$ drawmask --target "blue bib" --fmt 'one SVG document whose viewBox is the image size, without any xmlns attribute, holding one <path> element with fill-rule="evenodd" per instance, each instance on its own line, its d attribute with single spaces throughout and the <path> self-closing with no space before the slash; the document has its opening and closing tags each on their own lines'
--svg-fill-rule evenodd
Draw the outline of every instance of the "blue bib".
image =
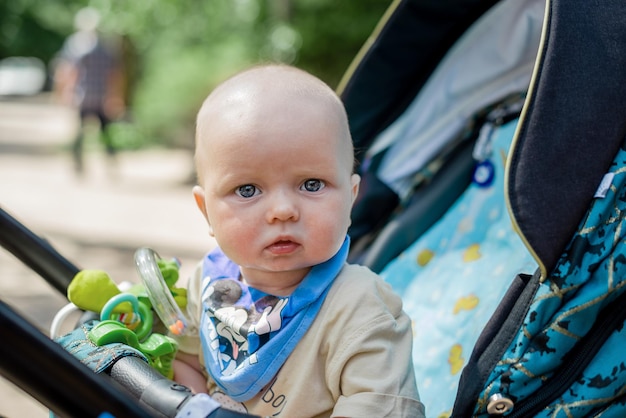
<svg viewBox="0 0 626 418">
<path fill-rule="evenodd" d="M 342 246 L 334 256 L 324 263 L 314 266 L 292 294 L 286 297 L 270 295 L 241 283 L 239 266 L 227 258 L 219 248 L 208 254 L 203 261 L 202 300 L 203 312 L 200 331 L 205 362 L 208 372 L 219 387 L 235 401 L 242 402 L 250 399 L 259 393 L 274 377 L 314 321 L 334 280 L 346 262 L 349 248 L 349 239 L 347 236 Z"/>
</svg>

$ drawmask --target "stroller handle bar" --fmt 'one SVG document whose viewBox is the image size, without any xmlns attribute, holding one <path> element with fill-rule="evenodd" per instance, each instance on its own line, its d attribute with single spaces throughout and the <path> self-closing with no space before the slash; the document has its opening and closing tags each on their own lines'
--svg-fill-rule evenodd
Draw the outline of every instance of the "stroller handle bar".
<svg viewBox="0 0 626 418">
<path fill-rule="evenodd" d="M 111 377 L 129 391 L 134 398 L 138 399 L 140 404 L 152 413 L 154 417 L 167 418 L 181 416 L 189 417 L 226 418 L 252 417 L 254 416 L 220 408 L 220 404 L 204 394 L 193 395 L 189 389 L 164 377 L 148 364 L 136 357 L 129 356 L 120 359 L 114 364 L 110 372 Z"/>
<path fill-rule="evenodd" d="M 45 240 L 32 232 L 0 207 L 0 245 L 6 249 L 43 278 L 63 295 L 65 295 L 69 284 L 75 275 L 79 272 L 78 268 L 59 253 Z"/>
</svg>

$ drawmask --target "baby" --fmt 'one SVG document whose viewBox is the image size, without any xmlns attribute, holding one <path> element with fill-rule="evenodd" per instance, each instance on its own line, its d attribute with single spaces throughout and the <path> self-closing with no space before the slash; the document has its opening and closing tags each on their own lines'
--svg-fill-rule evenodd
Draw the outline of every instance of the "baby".
<svg viewBox="0 0 626 418">
<path fill-rule="evenodd" d="M 421 417 L 425 413 L 419 399 L 411 359 L 412 337 L 410 320 L 402 310 L 401 301 L 380 278 L 365 267 L 346 264 L 349 244 L 350 211 L 358 190 L 360 177 L 353 173 L 354 153 L 345 109 L 333 90 L 316 77 L 290 66 L 268 65 L 245 70 L 219 85 L 204 102 L 197 117 L 196 162 L 199 185 L 192 190 L 196 203 L 208 222 L 210 235 L 214 237 L 219 247 L 205 257 L 189 284 L 188 315 L 198 322 L 199 342 L 183 345 L 175 365 L 175 380 L 199 392 L 209 393 L 225 407 L 261 416 L 308 417 L 336 416 Z"/>
</svg>

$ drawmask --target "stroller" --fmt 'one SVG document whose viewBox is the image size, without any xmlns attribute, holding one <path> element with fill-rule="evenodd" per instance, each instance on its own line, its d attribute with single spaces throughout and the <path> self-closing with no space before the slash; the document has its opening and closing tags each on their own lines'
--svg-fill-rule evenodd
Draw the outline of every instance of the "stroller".
<svg viewBox="0 0 626 418">
<path fill-rule="evenodd" d="M 411 300 L 427 289 L 444 301 L 456 288 L 440 270 L 457 252 L 479 280 L 473 293 L 452 298 L 452 311 L 466 316 L 463 340 L 445 350 L 433 345 L 431 350 L 446 353 L 434 370 L 422 369 L 416 361 L 416 376 L 428 416 L 626 416 L 624 339 L 623 274 L 625 251 L 622 232 L 626 127 L 615 111 L 624 108 L 624 89 L 626 6 L 617 0 L 594 2 L 587 0 L 535 2 L 515 0 L 470 0 L 439 3 L 420 0 L 395 0 L 363 52 L 356 59 L 340 89 L 350 120 L 363 180 L 363 189 L 354 208 L 351 258 L 380 272 L 401 294 L 417 328 L 421 305 Z M 69 416 L 98 416 L 105 411 L 116 416 L 175 416 L 191 395 L 127 357 L 98 376 L 21 318 L 4 303 L 0 303 L 3 336 L 12 340 L 12 350 L 4 349 L 0 360 L 0 372 L 57 413 Z M 508 51 L 513 35 L 492 37 L 515 60 L 499 68 L 488 67 L 489 73 L 506 81 L 483 95 L 450 95 L 451 102 L 432 103 L 451 76 L 471 67 L 463 47 L 479 39 L 484 23 L 500 22 L 523 39 L 522 50 Z M 63 293 L 78 269 L 3 210 L 0 243 Z M 416 128 L 412 123 L 425 107 L 435 111 L 456 110 L 454 118 Z M 418 143 L 419 157 L 406 159 L 415 166 L 402 165 L 402 156 L 414 156 L 402 145 L 400 131 L 413 141 L 436 133 L 438 138 Z M 468 211 L 474 215 L 472 240 L 463 239 Z M 35 350 L 51 353 L 44 363 L 22 354 Z M 494 260 L 504 258 L 505 268 L 485 270 Z M 519 19 L 508 22 L 501 13 L 510 8 Z M 444 341 L 434 328 L 428 330 L 430 341 Z M 442 315 L 429 321 L 453 327 Z M 472 92 L 467 83 L 459 85 L 458 93 Z M 539 6 L 543 23 L 533 19 Z M 455 372 L 443 380 L 443 368 Z M 427 356 L 429 352 L 416 352 L 414 357 Z M 520 5 L 530 5 L 534 14 Z M 120 382 L 130 390 L 119 390 Z"/>
<path fill-rule="evenodd" d="M 523 109 L 516 114 L 514 83 L 493 102 L 498 79 L 487 80 L 493 89 L 475 89 L 485 96 L 485 108 L 465 114 L 462 92 L 476 98 L 460 77 L 476 78 L 472 60 L 454 56 L 475 37 L 480 40 L 480 24 L 496 16 L 484 29 L 502 24 L 512 32 L 494 35 L 496 45 L 532 37 L 532 2 L 471 2 L 487 11 L 466 30 L 462 17 L 429 39 L 421 32 L 407 39 L 406 29 L 419 21 L 435 19 L 442 12 L 429 3 L 399 1 L 345 84 L 343 92 L 357 146 L 367 151 L 361 158 L 364 190 L 355 207 L 353 260 L 362 262 L 383 275 L 403 297 L 405 308 L 414 321 L 414 358 L 416 376 L 428 416 L 624 416 L 624 355 L 615 353 L 623 344 L 620 272 L 623 247 L 621 240 L 621 188 L 618 173 L 623 167 L 624 127 L 614 109 L 622 108 L 623 91 L 614 91 L 623 71 L 624 6 L 614 1 L 597 4 L 547 1 L 541 41 Z M 434 85 L 439 95 L 459 95 L 447 105 L 441 125 L 421 117 L 441 104 L 427 95 Z M 456 43 L 432 71 L 430 45 L 452 40 Z M 485 55 L 500 64 L 512 56 L 522 58 L 525 50 L 497 50 Z M 508 7 L 517 12 L 518 20 L 510 21 L 501 12 Z M 410 146 L 435 133 L 437 142 Z M 493 62 L 485 59 L 487 74 L 498 74 Z M 366 84 L 380 87 L 372 95 L 364 93 Z M 510 83 L 514 72 L 502 73 Z M 457 38 L 459 27 L 463 27 L 463 37 Z M 426 50 L 419 58 L 414 51 Z M 436 86 L 444 78 L 449 84 Z M 465 123 L 463 129 L 448 130 Z"/>
</svg>

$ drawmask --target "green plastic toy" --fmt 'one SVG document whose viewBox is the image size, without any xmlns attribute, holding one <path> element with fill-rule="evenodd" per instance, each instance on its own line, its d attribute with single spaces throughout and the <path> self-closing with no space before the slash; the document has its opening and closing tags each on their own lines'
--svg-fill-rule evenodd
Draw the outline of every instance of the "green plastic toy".
<svg viewBox="0 0 626 418">
<path fill-rule="evenodd" d="M 78 272 L 68 286 L 67 294 L 69 301 L 84 311 L 100 312 L 106 303 L 115 296 L 119 295 L 121 291 L 116 284 L 107 273 L 101 270 L 83 270 Z M 117 305 L 115 313 L 129 313 L 133 311 L 130 303 Z"/>
<path fill-rule="evenodd" d="M 137 334 L 129 329 L 119 322 L 114 320 L 104 320 L 97 324 L 89 331 L 88 336 L 91 341 L 98 346 L 114 343 L 122 343 L 130 346 L 140 351 L 148 358 L 150 365 L 167 378 L 173 379 L 174 372 L 172 367 L 172 363 L 178 348 L 178 344 L 174 339 L 164 335 L 156 333 L 150 334 L 144 342 L 140 342 Z"/>
<path fill-rule="evenodd" d="M 67 294 L 69 301 L 82 310 L 99 313 L 110 299 L 122 293 L 117 285 L 105 271 L 92 269 L 85 269 L 76 274 L 68 286 Z M 187 296 L 186 289 L 175 286 L 179 278 L 180 263 L 175 259 L 170 260 L 158 259 L 157 265 L 177 305 L 184 310 L 187 304 Z M 135 295 L 141 301 L 152 307 L 143 284 L 135 284 L 125 292 Z M 132 307 L 127 303 L 117 305 L 113 313 L 132 313 Z"/>
<path fill-rule="evenodd" d="M 152 333 L 154 321 L 153 307 L 144 284 L 136 284 L 123 293 L 107 273 L 101 270 L 81 270 L 69 284 L 67 294 L 69 300 L 80 309 L 100 313 L 100 322 L 96 324 L 88 334 L 89 339 L 98 346 L 113 343 L 122 343 L 137 349 L 147 357 L 152 367 L 168 378 L 173 379 L 172 363 L 178 348 L 178 342 L 171 337 L 158 333 Z M 158 259 L 156 263 L 165 283 L 163 290 L 170 293 L 179 308 L 184 309 L 187 304 L 186 289 L 174 287 L 179 278 L 180 263 L 176 259 L 170 260 Z"/>
</svg>

